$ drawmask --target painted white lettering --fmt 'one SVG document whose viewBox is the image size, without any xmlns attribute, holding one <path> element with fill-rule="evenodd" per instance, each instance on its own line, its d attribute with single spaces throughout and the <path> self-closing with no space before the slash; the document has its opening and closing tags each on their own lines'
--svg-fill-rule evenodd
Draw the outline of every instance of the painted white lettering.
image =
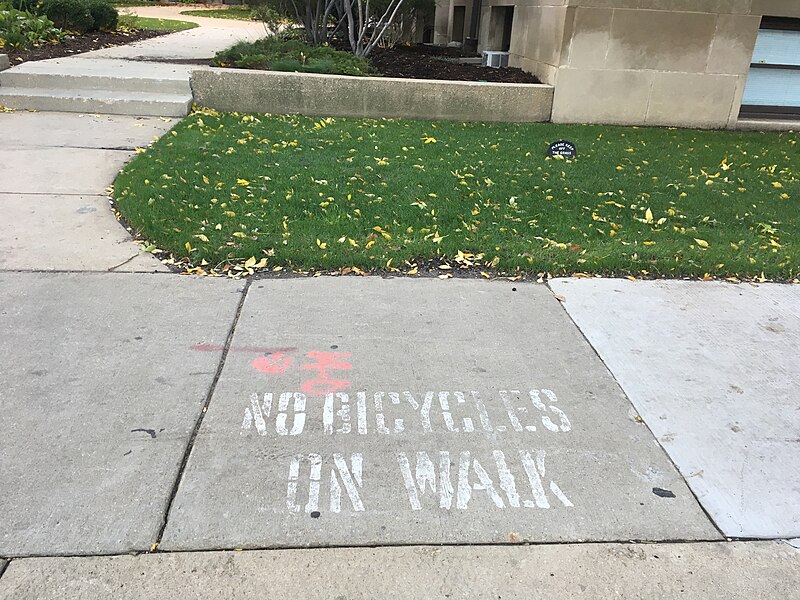
<svg viewBox="0 0 800 600">
<path fill-rule="evenodd" d="M 367 434 L 367 409 L 366 392 L 357 392 L 357 410 L 358 432 L 361 436 Z"/>
<path fill-rule="evenodd" d="M 482 426 L 485 431 L 489 432 L 493 431 L 491 423 L 485 405 L 477 391 L 472 391 L 471 394 L 476 407 L 478 411 L 480 421 Z"/>
<path fill-rule="evenodd" d="M 565 413 L 555 406 L 551 405 L 547 406 L 551 412 L 559 416 L 560 422 L 560 430 L 563 432 L 567 432 L 571 430 L 571 424 Z M 541 392 L 553 403 L 557 402 L 556 394 L 552 390 L 542 389 Z M 552 431 L 556 430 L 550 428 L 543 420 L 548 417 L 543 416 L 542 419 L 545 426 Z M 557 425 L 556 429 L 558 429 Z"/>
<path fill-rule="evenodd" d="M 493 425 L 486 406 L 478 391 L 427 391 L 415 395 L 408 391 L 398 392 L 374 392 L 368 407 L 368 392 L 360 391 L 355 393 L 335 392 L 324 394 L 324 402 L 317 410 L 321 410 L 322 430 L 325 435 L 366 434 L 370 432 L 371 410 L 375 411 L 373 424 L 375 433 L 395 436 L 409 430 L 429 434 L 436 432 L 463 433 L 471 434 L 480 431 L 491 433 L 518 432 L 548 431 L 555 433 L 571 431 L 572 425 L 567 415 L 558 405 L 558 398 L 551 389 L 529 389 L 530 403 L 523 401 L 519 390 L 502 390 L 498 392 L 499 403 L 490 402 L 490 408 L 505 410 L 509 424 Z M 260 436 L 266 436 L 274 430 L 279 435 L 293 436 L 303 434 L 308 418 L 319 418 L 319 414 L 308 413 L 306 394 L 299 392 L 284 392 L 279 394 L 265 393 L 261 399 L 258 394 L 251 394 L 245 409 L 241 427 L 243 433 L 253 430 Z M 273 399 L 277 410 L 272 414 Z M 437 419 L 440 410 L 441 422 Z M 407 413 L 398 415 L 398 411 Z"/>
<path fill-rule="evenodd" d="M 287 494 L 287 507 L 289 511 L 295 513 L 299 512 L 301 507 L 297 502 L 298 485 L 302 463 L 306 462 L 310 463 L 308 500 L 305 507 L 305 512 L 310 513 L 318 510 L 319 504 L 320 482 L 321 477 L 322 457 L 318 454 L 308 454 L 306 455 L 297 455 L 292 458 L 289 470 Z"/>
<path fill-rule="evenodd" d="M 502 499 L 495 489 L 493 482 L 486 471 L 476 458 L 474 459 L 472 464 L 473 470 L 478 477 L 479 481 L 473 484 L 473 490 L 480 491 L 486 491 L 488 496 L 498 508 L 505 508 L 505 505 Z"/>
<path fill-rule="evenodd" d="M 351 432 L 350 413 L 349 394 L 339 392 L 325 394 L 325 401 L 323 409 L 323 424 L 325 434 L 329 435 L 334 434 L 334 422 L 337 416 L 341 426 L 335 429 L 336 434 L 346 434 Z M 338 399 L 339 409 L 335 410 Z"/>
<path fill-rule="evenodd" d="M 517 492 L 514 478 L 506 462 L 503 452 L 499 450 L 494 450 L 493 455 L 497 466 L 498 476 L 501 488 L 505 493 L 510 506 L 516 508 L 520 507 L 520 498 Z"/>
<path fill-rule="evenodd" d="M 303 432 L 306 416 L 305 412 L 306 400 L 306 395 L 298 392 L 293 393 L 287 392 L 281 394 L 279 398 L 278 409 L 278 414 L 276 418 L 276 430 L 279 435 L 298 435 Z M 292 427 L 291 431 L 287 429 L 288 411 L 290 399 L 293 399 L 293 408 L 294 414 Z"/>
<path fill-rule="evenodd" d="M 518 412 L 526 412 L 528 408 L 524 407 L 515 408 L 512 403 L 511 395 L 519 396 L 520 392 L 517 390 L 506 391 L 508 390 L 503 390 L 499 392 L 501 400 L 507 412 L 511 424 L 514 430 L 518 432 L 523 431 L 523 426 L 516 414 Z M 535 427 L 529 426 L 524 428 L 530 431 L 535 431 Z"/>
<path fill-rule="evenodd" d="M 413 475 L 407 454 L 402 452 L 397 454 L 398 461 L 411 506 L 413 510 L 422 510 L 422 505 L 420 497 L 425 495 L 428 490 L 431 494 L 435 494 L 437 490 L 437 475 L 434 463 L 426 452 L 417 452 L 415 471 Z M 439 508 L 450 509 L 452 504 L 453 490 L 452 483 L 450 479 L 450 461 L 449 452 L 440 452 L 440 458 L 438 482 L 439 494 Z"/>
<path fill-rule="evenodd" d="M 287 509 L 293 513 L 299 513 L 302 509 L 309 514 L 319 510 L 319 504 L 322 479 L 323 458 L 320 454 L 311 453 L 293 456 L 289 468 L 287 494 Z M 359 512 L 365 509 L 358 490 L 363 486 L 363 456 L 359 453 L 351 454 L 349 466 L 347 460 L 342 454 L 334 453 L 332 457 L 334 463 L 331 467 L 329 480 L 330 484 L 329 491 L 330 508 L 331 512 L 340 513 L 342 508 L 342 489 L 346 493 L 354 510 Z M 304 469 L 305 464 L 309 464 L 308 475 L 308 498 L 303 509 L 298 499 L 300 484 L 305 481 Z"/>
<path fill-rule="evenodd" d="M 391 432 L 386 425 L 385 418 L 383 411 L 383 398 L 386 394 L 383 392 L 376 392 L 374 395 L 374 403 L 376 411 L 376 426 L 379 433 L 388 434 Z M 401 433 L 404 429 L 404 423 L 402 419 L 395 419 L 394 424 L 394 433 Z M 400 398 L 398 393 L 394 392 L 389 392 L 389 396 L 390 400 L 393 405 L 400 405 Z"/>
<path fill-rule="evenodd" d="M 461 451 L 459 458 L 459 466 L 457 488 L 457 508 L 463 510 L 467 509 L 471 496 L 472 489 L 469 479 L 469 472 L 471 460 L 470 451 Z"/>
<path fill-rule="evenodd" d="M 419 402 L 416 400 L 411 392 L 406 391 L 402 393 L 407 402 L 408 401 L 415 410 L 420 410 L 421 420 L 422 418 L 423 431 L 426 433 L 431 433 L 432 429 L 430 419 L 430 412 L 434 394 L 434 392 L 430 391 L 426 392 L 421 407 Z"/>
<path fill-rule="evenodd" d="M 356 512 L 365 511 L 357 489 L 363 486 L 363 458 L 360 453 L 352 454 L 350 459 L 351 467 L 349 467 L 343 454 L 333 453 L 335 469 L 331 469 L 330 478 L 330 511 L 337 513 L 341 511 L 341 489 L 343 485 L 353 508 Z M 340 486 L 338 479 L 342 482 Z"/>
<path fill-rule="evenodd" d="M 250 395 L 250 407 L 246 408 L 242 426 L 242 430 L 249 430 L 254 424 L 258 434 L 264 437 L 267 433 L 266 420 L 270 415 L 272 400 L 272 393 L 264 393 L 263 410 L 259 400 L 258 394 L 255 393 Z"/>
<path fill-rule="evenodd" d="M 440 391 L 438 394 L 439 403 L 442 411 L 442 416 L 448 431 L 453 432 L 459 432 L 459 429 L 454 426 L 454 422 L 449 407 L 449 392 L 445 391 Z M 462 403 L 463 401 L 463 393 L 462 395 Z"/>
<path fill-rule="evenodd" d="M 531 487 L 535 502 L 528 500 L 523 501 L 524 506 L 529 507 L 550 508 L 550 504 L 546 496 L 545 491 L 542 485 L 542 479 L 546 474 L 544 459 L 546 454 L 544 450 L 537 450 L 535 453 L 535 461 L 531 456 L 529 451 L 520 451 L 520 457 Z M 572 507 L 573 505 L 555 482 L 551 480 L 548 487 L 558 499 L 565 507 Z"/>
</svg>

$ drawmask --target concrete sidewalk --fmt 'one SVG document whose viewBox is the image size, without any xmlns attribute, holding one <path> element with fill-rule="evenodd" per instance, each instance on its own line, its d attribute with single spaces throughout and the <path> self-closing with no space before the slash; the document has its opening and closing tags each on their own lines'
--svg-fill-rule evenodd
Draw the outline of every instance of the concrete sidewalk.
<svg viewBox="0 0 800 600">
<path fill-rule="evenodd" d="M 754 538 L 800 537 L 800 324 L 800 286 L 795 285 L 673 281 L 633 282 L 626 280 L 561 280 L 552 281 L 551 287 L 565 299 L 564 306 L 621 385 L 643 418 L 671 457 L 706 510 L 726 536 Z"/>
<path fill-rule="evenodd" d="M 200 27 L 131 44 L 84 53 L 80 57 L 86 59 L 100 58 L 162 60 L 211 59 L 218 52 L 240 41 L 253 41 L 265 37 L 266 31 L 262 23 L 238 20 L 199 17 L 179 14 L 183 11 L 198 8 L 185 6 L 154 6 L 121 8 L 122 13 L 129 13 L 144 17 L 189 21 L 198 23 Z"/>
<path fill-rule="evenodd" d="M 0 149 L 0 208 L 5 216 L 0 221 L 0 269 L 43 271 L 167 271 L 163 264 L 132 242 L 131 235 L 119 225 L 109 207 L 107 191 L 120 168 L 135 155 L 135 148 L 146 145 L 171 128 L 176 120 L 169 119 L 62 113 L 0 112 L 0 129 L 3 133 L 3 145 Z"/>
<path fill-rule="evenodd" d="M 800 551 L 782 542 L 728 542 L 725 538 L 788 538 L 800 536 L 800 498 L 797 393 L 800 380 L 800 286 L 568 279 L 542 284 L 457 279 L 311 278 L 234 281 L 174 275 L 132 241 L 111 212 L 105 193 L 121 165 L 175 122 L 169 119 L 19 112 L 0 115 L 0 209 L 0 337 L 0 592 L 2 598 L 437 597 L 795 597 L 800 586 Z"/>
<path fill-rule="evenodd" d="M 355 600 L 429 598 L 495 598 L 529 600 L 619 598 L 635 599 L 722 598 L 737 600 L 798 598 L 800 551 L 777 542 L 746 543 L 645 544 L 590 544 L 543 546 L 467 547 L 422 547 L 355 549 L 346 548 L 281 551 L 188 553 L 82 558 L 44 558 L 15 560 L 0 581 L 0 595 L 9 600 L 91 600 L 98 598 L 125 600 L 148 598 L 192 600 L 262 599 L 277 600 L 328 600 L 332 598 Z"/>
<path fill-rule="evenodd" d="M 0 104 L 12 108 L 54 111 L 87 112 L 122 115 L 185 116 L 191 106 L 192 95 L 189 83 L 191 69 L 203 68 L 216 53 L 240 41 L 254 41 L 266 34 L 263 24 L 237 20 L 189 17 L 177 14 L 188 7 L 152 7 L 126 8 L 122 11 L 157 18 L 179 18 L 197 22 L 200 27 L 130 44 L 49 60 L 27 62 L 0 73 Z"/>
</svg>

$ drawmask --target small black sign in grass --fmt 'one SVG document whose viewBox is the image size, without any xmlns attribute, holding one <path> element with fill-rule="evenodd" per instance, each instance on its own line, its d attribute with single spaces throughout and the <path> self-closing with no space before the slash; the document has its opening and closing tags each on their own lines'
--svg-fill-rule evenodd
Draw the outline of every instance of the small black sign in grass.
<svg viewBox="0 0 800 600">
<path fill-rule="evenodd" d="M 548 147 L 547 156 L 551 157 L 560 156 L 566 159 L 569 158 L 575 158 L 577 154 L 577 150 L 575 144 L 566 140 L 560 140 L 553 143 Z"/>
</svg>

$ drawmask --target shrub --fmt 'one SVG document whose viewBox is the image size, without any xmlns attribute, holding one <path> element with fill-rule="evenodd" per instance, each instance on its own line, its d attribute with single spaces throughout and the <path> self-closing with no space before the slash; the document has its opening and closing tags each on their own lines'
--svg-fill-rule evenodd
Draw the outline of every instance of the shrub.
<svg viewBox="0 0 800 600">
<path fill-rule="evenodd" d="M 116 29 L 118 24 L 119 14 L 117 10 L 110 3 L 105 0 L 88 0 L 88 7 L 94 22 L 94 28 L 101 30 L 112 31 Z"/>
<path fill-rule="evenodd" d="M 39 7 L 39 0 L 10 0 L 11 7 L 19 11 L 28 12 L 32 14 L 40 14 Z"/>
<path fill-rule="evenodd" d="M 0 48 L 6 46 L 14 48 L 26 48 L 46 43 L 60 41 L 62 34 L 47 17 L 35 15 L 25 12 L 12 9 L 8 10 L 0 10 Z"/>
<path fill-rule="evenodd" d="M 372 74 L 372 68 L 366 60 L 355 56 L 348 52 L 340 51 L 327 46 L 313 47 L 300 40 L 288 40 L 275 37 L 269 37 L 253 42 L 241 42 L 226 50 L 217 53 L 213 63 L 218 66 L 229 66 L 244 68 L 363 76 Z"/>
<path fill-rule="evenodd" d="M 95 30 L 95 22 L 88 4 L 85 0 L 42 0 L 40 11 L 44 14 L 59 27 L 63 29 L 80 33 L 84 33 Z"/>
</svg>

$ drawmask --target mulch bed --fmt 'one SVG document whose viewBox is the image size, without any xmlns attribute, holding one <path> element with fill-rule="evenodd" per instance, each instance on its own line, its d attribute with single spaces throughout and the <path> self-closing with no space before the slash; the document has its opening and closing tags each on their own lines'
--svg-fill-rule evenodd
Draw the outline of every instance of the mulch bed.
<svg viewBox="0 0 800 600">
<path fill-rule="evenodd" d="M 125 32 L 96 32 L 80 35 L 74 35 L 59 44 L 49 44 L 24 50 L 5 48 L 2 52 L 8 54 L 12 65 L 27 61 L 33 61 L 64 57 L 99 49 L 123 45 L 172 33 L 172 31 L 140 30 L 134 30 Z"/>
<path fill-rule="evenodd" d="M 483 67 L 479 65 L 458 63 L 454 61 L 463 56 L 460 48 L 446 47 L 420 44 L 407 46 L 398 46 L 392 49 L 375 47 L 368 58 L 378 73 L 386 77 L 418 79 L 507 83 L 540 83 L 536 77 L 517 68 L 504 67 L 500 68 Z M 331 45 L 340 50 L 349 51 L 350 47 L 346 40 L 334 39 Z"/>
<path fill-rule="evenodd" d="M 479 81 L 505 83 L 539 83 L 536 77 L 517 68 L 500 67 L 496 68 L 453 62 L 456 57 L 438 57 L 416 49 L 416 47 L 398 48 L 389 49 L 375 48 L 369 56 L 370 61 L 379 73 L 387 77 L 393 77 L 419 79 L 431 79 L 461 81 Z"/>
</svg>

